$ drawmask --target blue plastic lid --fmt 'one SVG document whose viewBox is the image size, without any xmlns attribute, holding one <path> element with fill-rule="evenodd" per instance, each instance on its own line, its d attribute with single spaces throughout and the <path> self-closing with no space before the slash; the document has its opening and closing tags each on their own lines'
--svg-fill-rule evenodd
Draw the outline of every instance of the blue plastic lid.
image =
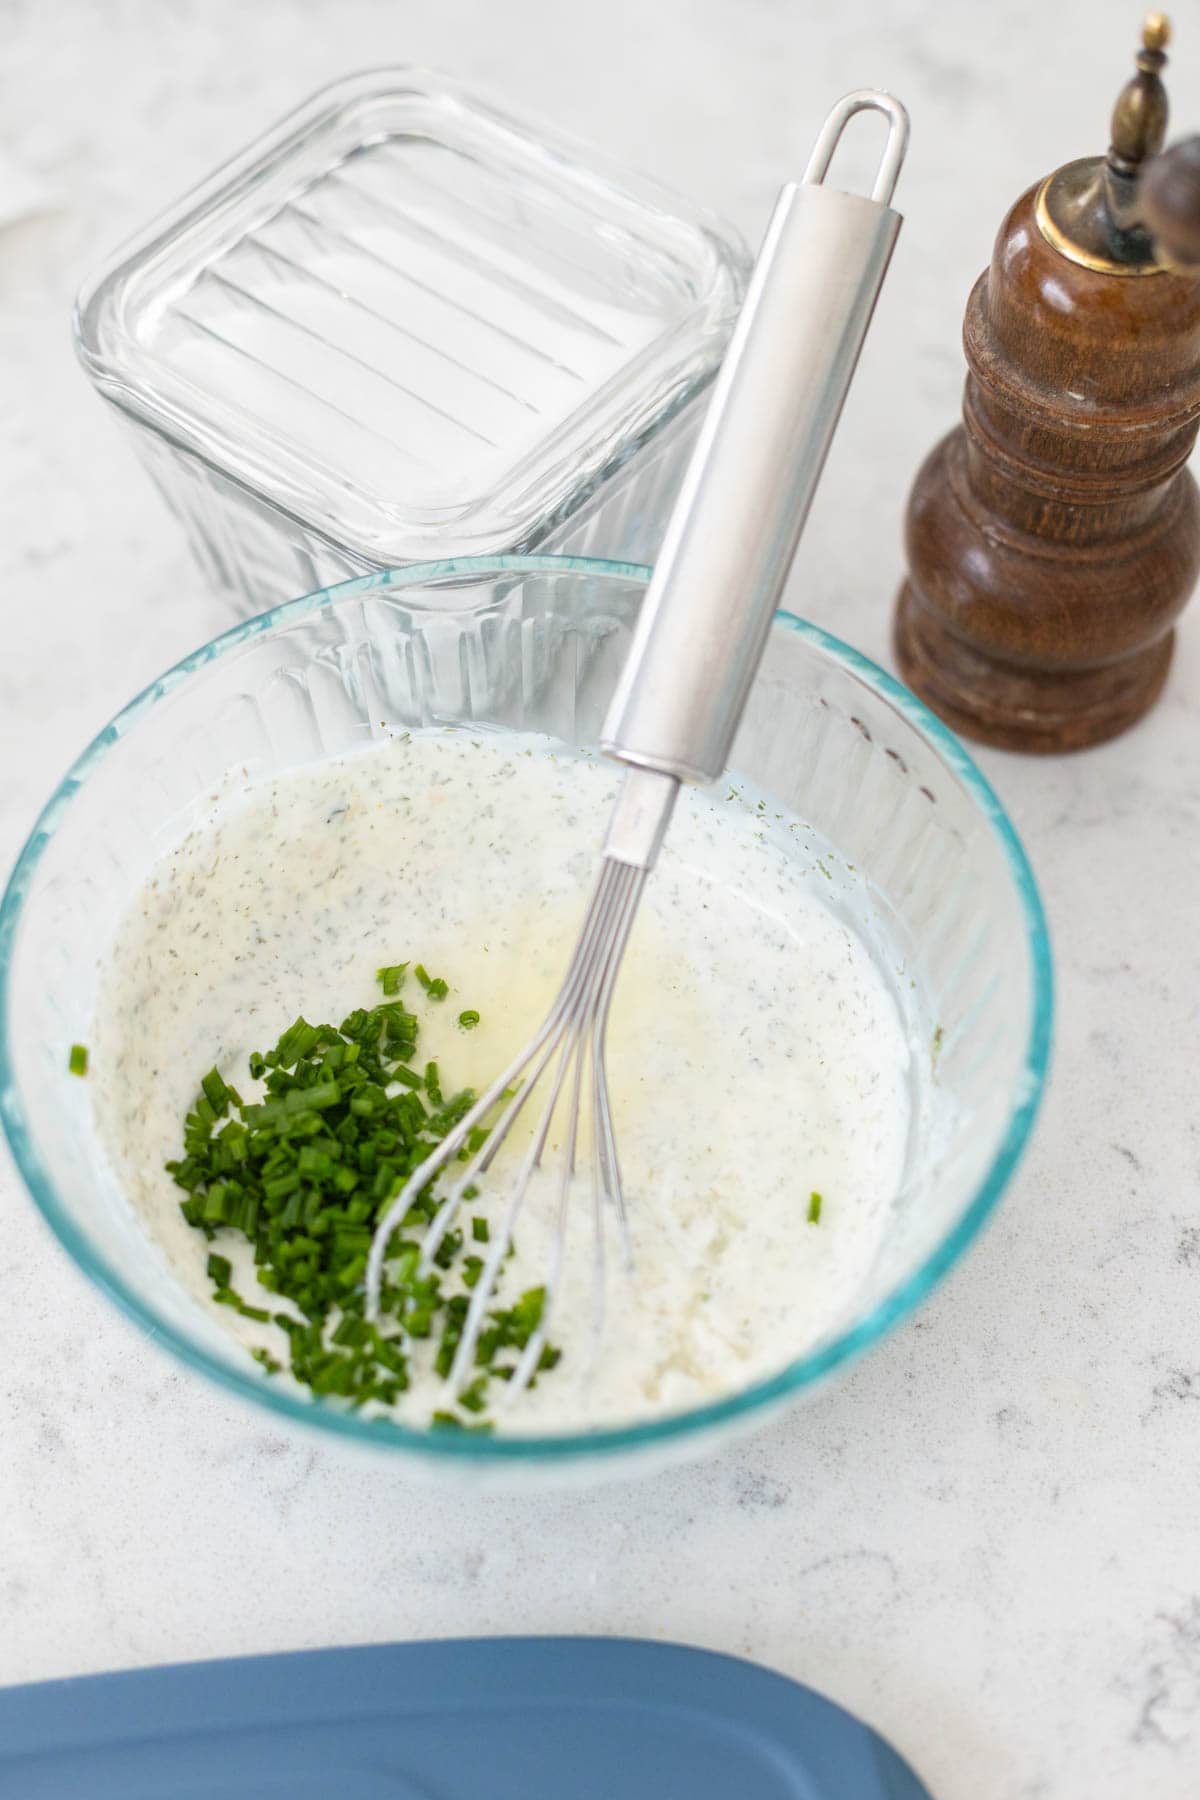
<svg viewBox="0 0 1200 1800">
<path fill-rule="evenodd" d="M 225 1660 L 0 1689 L 0 1797 L 18 1800 L 681 1800 L 931 1800 L 928 1791 L 879 1735 L 810 1689 L 744 1661 L 683 1647 L 628 1640 L 573 1638 L 500 1638 L 376 1646 Z"/>
</svg>

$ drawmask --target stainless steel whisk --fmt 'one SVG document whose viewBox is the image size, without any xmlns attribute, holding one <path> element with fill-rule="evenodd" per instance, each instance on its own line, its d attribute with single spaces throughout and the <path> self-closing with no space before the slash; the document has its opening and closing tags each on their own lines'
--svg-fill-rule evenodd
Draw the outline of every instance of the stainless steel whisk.
<svg viewBox="0 0 1200 1800">
<path fill-rule="evenodd" d="M 777 202 L 604 726 L 601 744 L 626 770 L 604 843 L 600 871 L 563 984 L 541 1028 L 410 1177 L 377 1226 L 366 1271 L 366 1316 L 377 1319 L 388 1242 L 414 1201 L 497 1107 L 501 1109 L 483 1144 L 460 1167 L 423 1239 L 418 1270 L 427 1273 L 469 1190 L 486 1174 L 531 1094 L 545 1082 L 545 1099 L 471 1298 L 448 1381 L 457 1393 L 472 1372 L 476 1347 L 532 1176 L 564 1099 L 562 1146 L 540 1324 L 528 1339 L 507 1388 L 515 1398 L 537 1370 L 561 1277 L 585 1086 L 590 1093 L 594 1334 L 598 1343 L 605 1294 L 605 1207 L 613 1208 L 627 1264 L 632 1253 L 606 1076 L 605 1040 L 612 993 L 646 879 L 656 860 L 682 782 L 711 783 L 723 773 L 902 221 L 889 205 L 907 145 L 908 121 L 903 106 L 886 94 L 865 89 L 843 97 L 826 119 L 801 183 L 786 185 Z M 884 114 L 889 130 L 870 197 L 827 188 L 823 180 L 848 119 L 862 110 Z"/>
</svg>

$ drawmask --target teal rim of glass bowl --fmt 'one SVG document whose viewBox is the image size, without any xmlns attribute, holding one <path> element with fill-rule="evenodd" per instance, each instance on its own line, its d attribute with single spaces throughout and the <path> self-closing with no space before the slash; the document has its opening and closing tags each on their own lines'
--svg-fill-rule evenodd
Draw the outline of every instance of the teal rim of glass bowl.
<svg viewBox="0 0 1200 1800">
<path fill-rule="evenodd" d="M 1052 963 L 1045 915 L 1029 861 L 999 798 L 954 734 L 914 695 L 872 661 L 815 625 L 780 610 L 776 623 L 806 639 L 863 679 L 927 739 L 970 794 L 1005 854 L 1021 905 L 1032 976 L 1032 1012 L 1025 1062 L 1004 1136 L 989 1169 L 954 1227 L 914 1272 L 853 1326 L 767 1379 L 700 1408 L 618 1428 L 534 1437 L 426 1431 L 381 1418 L 368 1418 L 295 1395 L 248 1368 L 245 1373 L 194 1343 L 179 1328 L 154 1312 L 109 1261 L 95 1251 L 64 1208 L 26 1125 L 13 1073 L 9 1044 L 9 975 L 14 942 L 31 876 L 65 809 L 109 750 L 152 707 L 198 671 L 248 640 L 357 593 L 378 589 L 400 590 L 446 579 L 501 571 L 574 573 L 646 583 L 652 572 L 644 565 L 566 556 L 513 555 L 442 560 L 382 571 L 311 593 L 244 621 L 184 658 L 136 696 L 77 758 L 40 814 L 14 867 L 0 905 L 0 1116 L 18 1169 L 41 1212 L 72 1259 L 126 1314 L 182 1361 L 237 1395 L 310 1429 L 316 1428 L 365 1445 L 469 1462 L 562 1461 L 637 1450 L 715 1429 L 788 1399 L 870 1347 L 928 1296 L 972 1241 L 995 1206 L 1021 1157 L 1040 1103 L 1049 1060 L 1053 1007 Z"/>
</svg>

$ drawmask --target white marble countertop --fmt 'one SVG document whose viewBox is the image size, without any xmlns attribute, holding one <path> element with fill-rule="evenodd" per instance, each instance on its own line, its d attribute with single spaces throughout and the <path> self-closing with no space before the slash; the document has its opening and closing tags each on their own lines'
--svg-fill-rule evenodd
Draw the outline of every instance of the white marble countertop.
<svg viewBox="0 0 1200 1800">
<path fill-rule="evenodd" d="M 1037 1139 L 990 1232 L 917 1319 L 807 1407 L 717 1462 L 598 1492 L 509 1499 L 429 1495 L 388 1462 L 360 1461 L 285 1435 L 179 1369 L 86 1285 L 52 1240 L 5 1162 L 0 1177 L 0 1683 L 225 1653 L 500 1630 L 647 1634 L 744 1654 L 812 1683 L 885 1731 L 944 1800 L 1193 1800 L 1200 1788 L 1200 936 L 1200 622 L 1190 619 L 1163 703 L 1119 743 L 1071 761 L 982 757 L 1030 847 L 1055 930 L 1060 996 L 1055 1075 Z M 1137 35 L 1137 7 L 1110 1 L 815 1 L 617 0 L 589 10 L 554 0 L 255 0 L 126 0 L 122 6 L 19 0 L 5 10 L 0 146 L 57 192 L 58 210 L 0 235 L 0 531 L 5 635 L 0 665 L 0 863 L 15 855 L 37 807 L 75 751 L 135 689 L 225 621 L 188 562 L 180 537 L 72 360 L 68 310 L 77 281 L 114 242 L 332 73 L 394 60 L 443 66 L 714 204 L 756 238 L 780 177 L 795 171 L 826 101 L 848 87 L 883 81 L 910 102 L 915 137 L 902 200 L 909 222 L 790 596 L 793 604 L 882 660 L 900 568 L 898 518 L 915 464 L 958 409 L 960 308 L 1009 199 L 1056 162 L 1099 147 Z M 1180 129 L 1200 125 L 1200 42 L 1191 19 L 1173 86 Z"/>
</svg>

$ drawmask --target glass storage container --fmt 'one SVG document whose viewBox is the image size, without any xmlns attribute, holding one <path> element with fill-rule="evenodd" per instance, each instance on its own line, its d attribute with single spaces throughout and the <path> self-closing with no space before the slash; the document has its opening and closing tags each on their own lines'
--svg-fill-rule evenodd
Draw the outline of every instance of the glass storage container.
<svg viewBox="0 0 1200 1800">
<path fill-rule="evenodd" d="M 395 68 L 350 78 L 318 94 L 124 248 L 81 294 L 75 316 L 78 351 L 97 389 L 134 424 L 138 448 L 211 578 L 247 612 L 344 577 L 428 557 L 550 549 L 652 561 L 743 291 L 748 259 L 736 233 L 655 186 L 481 104 L 444 77 Z"/>
</svg>

